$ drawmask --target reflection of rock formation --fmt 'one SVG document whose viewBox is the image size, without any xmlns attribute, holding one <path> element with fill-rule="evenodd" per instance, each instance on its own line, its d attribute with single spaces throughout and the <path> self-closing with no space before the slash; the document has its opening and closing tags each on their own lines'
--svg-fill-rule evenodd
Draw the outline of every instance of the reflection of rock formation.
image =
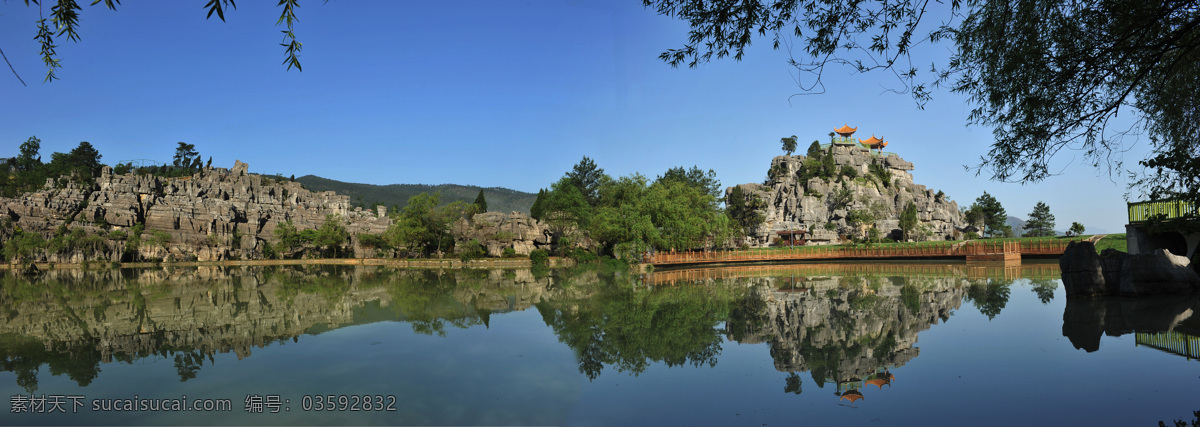
<svg viewBox="0 0 1200 427">
<path fill-rule="evenodd" d="M 1200 336 L 1200 325 L 1192 326 L 1188 319 L 1193 319 L 1194 312 L 1200 308 L 1200 294 L 1193 294 L 1185 297 L 1174 296 L 1144 297 L 1133 299 L 1104 298 L 1096 299 L 1068 299 L 1063 313 L 1063 333 L 1077 349 L 1093 352 L 1099 350 L 1101 335 L 1118 336 L 1130 333 L 1157 333 L 1173 331 L 1183 323 L 1188 323 L 1185 328 L 1192 338 Z"/>
<path fill-rule="evenodd" d="M 862 380 L 875 373 L 877 368 L 901 366 L 918 355 L 917 334 L 949 316 L 950 311 L 959 308 L 965 294 L 964 281 L 957 278 L 884 277 L 827 277 L 809 279 L 794 285 L 789 278 L 755 278 L 765 286 L 758 286 L 757 299 L 734 309 L 727 326 L 729 336 L 742 343 L 768 342 L 778 370 L 788 372 L 809 371 L 819 386 L 829 379 L 837 381 Z"/>
<path fill-rule="evenodd" d="M 67 364 L 50 371 L 79 372 L 70 376 L 84 385 L 95 377 L 99 362 L 127 361 L 156 354 L 175 357 L 182 379 L 193 376 L 205 359 L 217 353 L 235 352 L 239 359 L 250 355 L 253 347 L 355 324 L 387 320 L 411 322 L 418 332 L 437 332 L 444 323 L 461 326 L 486 323 L 488 312 L 522 310 L 551 295 L 553 277 L 536 278 L 527 270 L 399 270 L 369 267 L 312 266 L 308 267 L 223 268 L 219 267 L 157 270 L 53 270 L 33 281 L 8 273 L 3 276 L 3 288 L 0 292 L 0 344 L 0 370 L 35 376 L 41 363 Z M 36 387 L 36 377 L 21 380 Z"/>
</svg>

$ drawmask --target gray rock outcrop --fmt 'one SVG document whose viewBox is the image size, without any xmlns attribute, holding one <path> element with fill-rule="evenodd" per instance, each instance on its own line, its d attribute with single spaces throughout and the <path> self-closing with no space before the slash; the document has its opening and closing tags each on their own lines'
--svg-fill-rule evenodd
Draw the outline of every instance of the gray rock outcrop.
<svg viewBox="0 0 1200 427">
<path fill-rule="evenodd" d="M 260 257 L 265 242 L 276 242 L 275 229 L 289 220 L 299 230 L 319 228 L 330 217 L 343 223 L 352 237 L 362 233 L 382 234 L 392 221 L 375 213 L 351 207 L 349 197 L 329 192 L 314 193 L 303 188 L 299 183 L 246 173 L 247 165 L 238 161 L 233 169 L 209 168 L 187 177 L 173 178 L 131 174 L 116 175 L 106 166 L 92 187 L 68 182 L 60 189 L 52 179 L 41 190 L 14 198 L 0 198 L 0 214 L 5 214 L 21 230 L 40 233 L 49 238 L 59 226 L 67 224 L 90 235 L 106 236 L 115 231 L 129 232 L 136 224 L 144 224 L 143 243 L 137 249 L 139 259 L 194 260 L 202 261 Z M 121 261 L 125 244 L 114 239 L 89 252 L 49 253 L 27 261 L 78 262 L 85 260 Z"/>
<path fill-rule="evenodd" d="M 1200 277 L 1190 266 L 1190 261 L 1185 257 L 1175 255 L 1163 249 L 1143 254 L 1133 255 L 1110 249 L 1098 255 L 1092 242 L 1071 242 L 1059 260 L 1064 288 L 1068 297 L 1123 296 L 1140 296 L 1185 293 L 1200 289 Z"/>
<path fill-rule="evenodd" d="M 801 182 L 801 172 L 805 167 L 806 156 L 778 156 L 773 159 L 768 180 L 763 184 L 740 184 L 741 191 L 748 198 L 757 198 L 765 203 L 763 223 L 749 234 L 747 243 L 753 246 L 768 246 L 779 231 L 807 230 L 809 244 L 835 243 L 843 237 L 859 234 L 847 222 L 847 216 L 854 210 L 882 210 L 874 225 L 884 236 L 899 239 L 902 235 L 899 224 L 900 214 L 910 201 L 917 207 L 918 231 L 908 237 L 914 240 L 950 240 L 958 238 L 958 231 L 965 225 L 956 202 L 949 200 L 943 193 L 915 183 L 910 172 L 915 166 L 893 153 L 881 155 L 856 147 L 834 145 L 824 155 L 832 157 L 839 173 L 833 178 L 810 178 Z M 887 176 L 881 177 L 870 173 L 871 163 L 878 163 Z M 853 178 L 841 175 L 840 171 L 848 167 L 857 175 Z M 728 198 L 733 187 L 725 189 Z"/>
<path fill-rule="evenodd" d="M 517 255 L 527 255 L 535 249 L 542 248 L 549 249 L 551 242 L 552 234 L 548 226 L 520 212 L 513 212 L 509 214 L 494 212 L 485 212 L 474 215 L 470 221 L 461 218 L 453 224 L 452 231 L 458 245 L 475 240 L 484 246 L 489 256 L 501 257 L 505 248 L 513 248 Z"/>
</svg>

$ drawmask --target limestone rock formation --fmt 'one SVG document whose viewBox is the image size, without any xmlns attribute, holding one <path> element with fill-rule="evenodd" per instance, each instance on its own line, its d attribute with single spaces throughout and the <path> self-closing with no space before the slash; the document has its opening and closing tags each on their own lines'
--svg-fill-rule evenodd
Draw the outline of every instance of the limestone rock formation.
<svg viewBox="0 0 1200 427">
<path fill-rule="evenodd" d="M 915 183 L 910 172 L 915 166 L 893 153 L 877 154 L 858 146 L 835 145 L 823 149 L 822 156 L 832 156 L 835 174 L 830 178 L 813 177 L 803 180 L 805 168 L 811 168 L 813 161 L 806 165 L 807 156 L 778 156 L 773 159 L 768 180 L 763 184 L 740 184 L 741 190 L 747 199 L 756 197 L 767 205 L 762 211 L 764 221 L 758 228 L 750 232 L 747 243 L 753 246 L 768 246 L 779 231 L 806 230 L 809 244 L 836 243 L 841 237 L 858 235 L 860 231 L 847 224 L 847 217 L 853 210 L 875 210 L 879 214 L 874 226 L 886 237 L 900 239 L 902 234 L 899 224 L 900 214 L 910 201 L 917 207 L 918 231 L 908 237 L 915 240 L 953 240 L 965 224 L 955 202 L 949 200 L 943 193 Z M 871 173 L 873 163 L 878 165 L 883 173 Z M 853 170 L 854 178 L 844 174 L 842 170 Z M 727 198 L 732 191 L 731 187 L 726 189 Z"/>
<path fill-rule="evenodd" d="M 456 244 L 462 244 L 474 239 L 484 245 L 489 256 L 497 257 L 502 256 L 504 248 L 513 248 L 518 255 L 527 255 L 535 249 L 542 248 L 548 249 L 551 243 L 552 234 L 548 226 L 523 213 L 514 211 L 509 214 L 494 212 L 485 212 L 474 215 L 471 220 L 461 219 L 455 222 L 452 228 L 452 233 L 456 239 Z"/>
<path fill-rule="evenodd" d="M 1200 290 L 1200 277 L 1190 266 L 1190 261 L 1185 257 L 1172 254 L 1164 249 L 1142 254 L 1133 255 L 1110 249 L 1098 255 L 1092 242 L 1071 242 L 1065 250 L 1059 261 L 1065 290 L 1068 297 L 1117 296 L 1139 296 L 1183 293 Z"/>
<path fill-rule="evenodd" d="M 382 233 L 392 221 L 372 210 L 351 209 L 349 197 L 329 192 L 314 193 L 304 189 L 300 184 L 247 173 L 247 164 L 237 161 L 233 170 L 211 167 L 187 177 L 171 178 L 131 174 L 116 175 L 106 166 L 92 187 L 85 187 L 75 183 L 67 183 L 59 189 L 56 180 L 49 180 L 41 190 L 15 198 L 0 198 L 0 212 L 22 230 L 41 233 L 49 239 L 58 226 L 70 223 L 72 227 L 82 227 L 89 235 L 104 235 L 113 231 L 128 231 L 141 222 L 144 226 L 143 243 L 137 249 L 139 259 L 189 260 L 216 260 L 260 257 L 265 242 L 276 241 L 274 230 L 281 224 L 291 221 L 298 230 L 319 228 L 330 215 L 343 223 L 352 236 L 362 233 Z M 98 259 L 120 261 L 125 247 L 121 241 L 109 240 L 106 247 L 89 253 L 47 254 L 32 261 L 73 262 Z"/>
</svg>

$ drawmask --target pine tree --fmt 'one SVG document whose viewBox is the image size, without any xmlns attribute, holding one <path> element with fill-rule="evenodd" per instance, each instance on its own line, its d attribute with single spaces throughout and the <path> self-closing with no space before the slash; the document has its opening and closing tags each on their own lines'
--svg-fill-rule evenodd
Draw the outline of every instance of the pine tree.
<svg viewBox="0 0 1200 427">
<path fill-rule="evenodd" d="M 477 211 L 481 213 L 484 212 L 488 212 L 487 203 L 485 199 L 484 193 L 481 188 L 478 195 L 472 204 L 477 207 Z"/>
<path fill-rule="evenodd" d="M 546 189 L 540 189 L 534 202 L 530 210 L 530 215 L 532 219 L 538 220 L 542 220 L 544 215 L 546 193 Z"/>
<path fill-rule="evenodd" d="M 972 208 L 978 207 L 983 215 L 983 221 L 987 235 L 991 237 L 1002 236 L 1006 234 L 1007 213 L 998 200 L 985 191 L 976 201 Z"/>
<path fill-rule="evenodd" d="M 797 136 L 793 134 L 793 136 L 781 138 L 782 148 L 790 157 L 797 148 Z"/>
<path fill-rule="evenodd" d="M 1054 217 L 1050 212 L 1050 208 L 1043 202 L 1039 201 L 1035 206 L 1028 219 L 1024 227 L 1026 237 L 1039 237 L 1054 236 Z"/>
</svg>

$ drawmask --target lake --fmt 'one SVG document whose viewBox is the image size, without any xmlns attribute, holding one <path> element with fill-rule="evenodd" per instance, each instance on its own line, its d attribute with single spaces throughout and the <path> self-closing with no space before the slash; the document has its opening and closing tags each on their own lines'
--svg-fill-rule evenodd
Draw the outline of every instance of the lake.
<svg viewBox="0 0 1200 427">
<path fill-rule="evenodd" d="M 1056 263 L 1027 263 L 1021 265 L 912 262 L 766 265 L 660 271 L 644 274 L 589 268 L 561 270 L 407 270 L 378 267 L 215 267 L 105 270 L 52 270 L 32 279 L 5 272 L 0 297 L 0 389 L 10 402 L 0 424 L 142 424 L 640 425 L 953 424 L 991 425 L 1038 424 L 1156 425 L 1158 421 L 1193 420 L 1200 407 L 1200 317 L 1189 317 L 1200 305 L 1198 296 L 1146 299 L 1065 300 Z"/>
</svg>

